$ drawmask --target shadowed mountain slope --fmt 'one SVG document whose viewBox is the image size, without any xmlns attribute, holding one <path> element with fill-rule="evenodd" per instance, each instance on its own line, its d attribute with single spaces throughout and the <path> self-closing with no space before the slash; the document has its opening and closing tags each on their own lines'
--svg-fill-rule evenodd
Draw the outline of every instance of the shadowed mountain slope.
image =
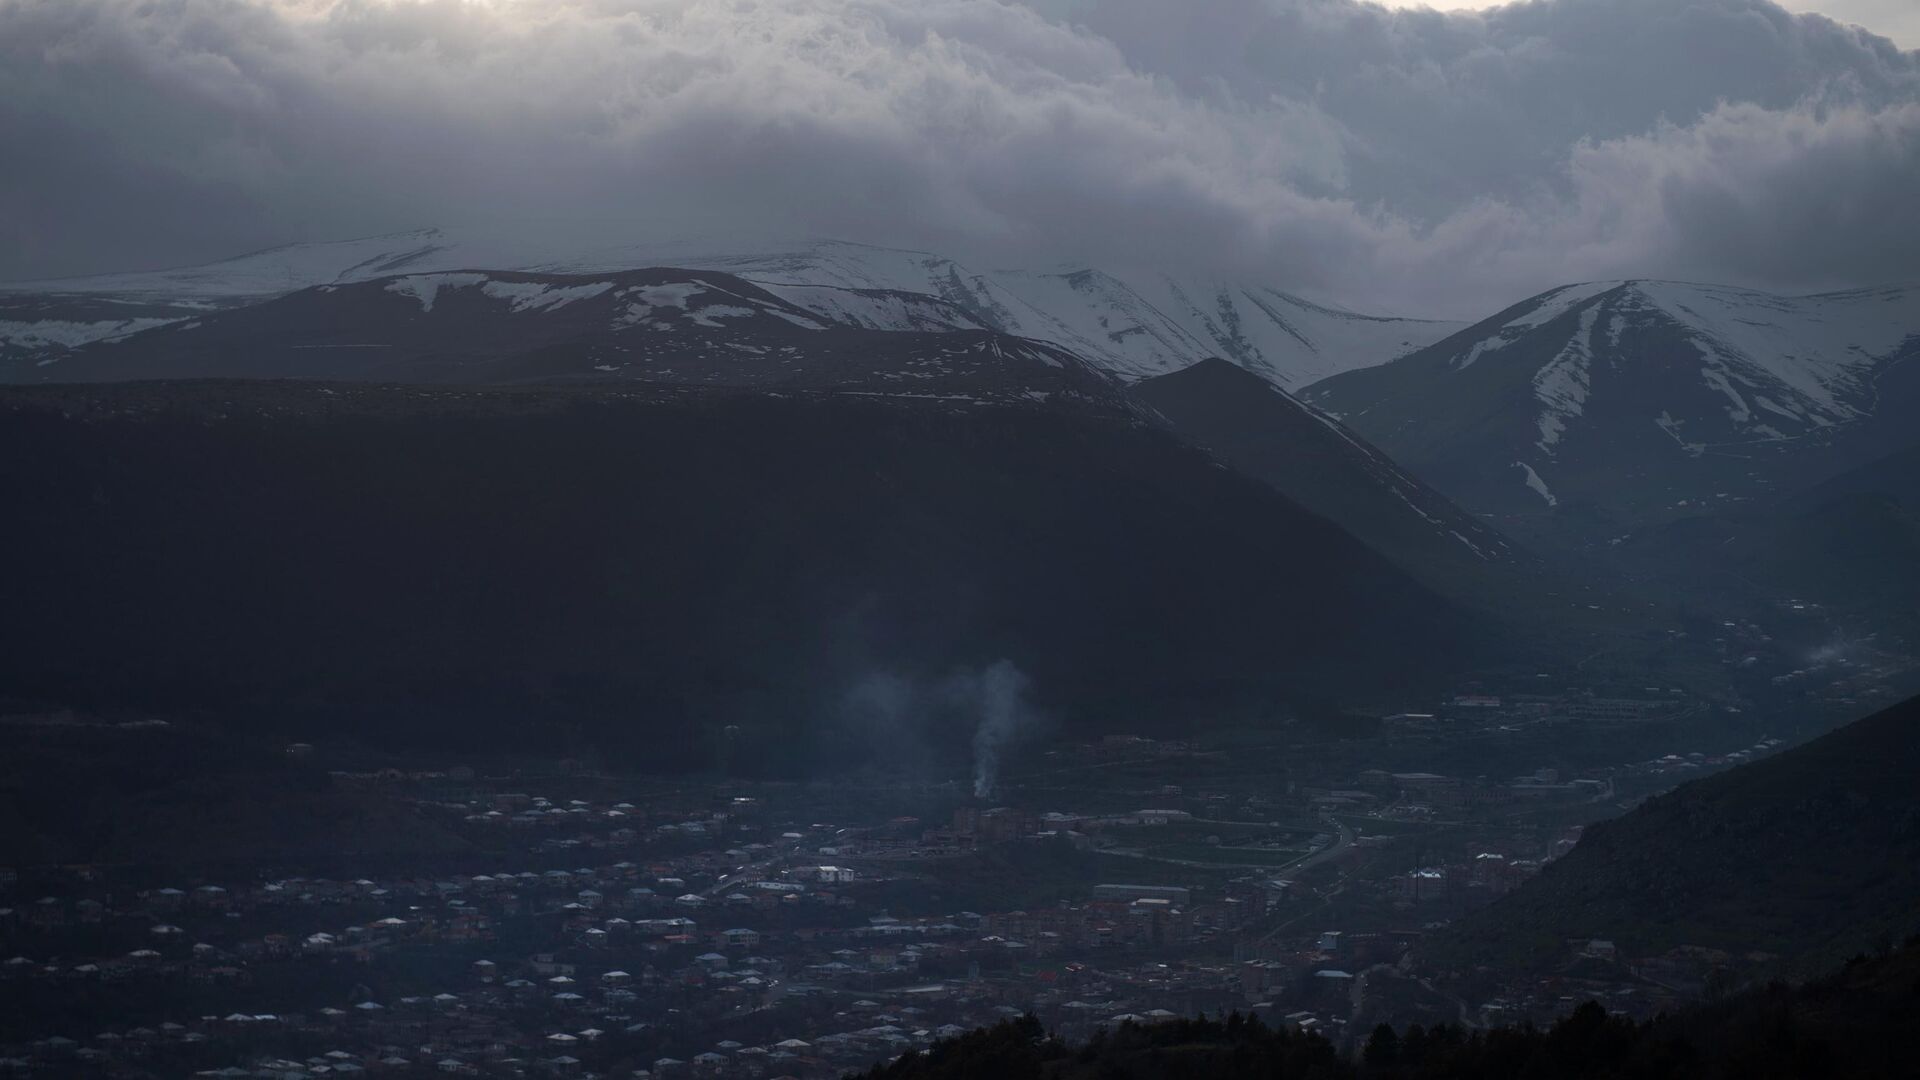
<svg viewBox="0 0 1920 1080">
<path fill-rule="evenodd" d="M 1343 426 L 1313 411 L 1251 372 L 1220 359 L 1209 359 L 1179 372 L 1144 380 L 1128 388 L 1128 396 L 1166 420 L 1175 430 L 1243 472 L 1264 481 L 1289 498 L 1335 522 L 1437 588 L 1455 594 L 1485 589 L 1493 580 L 1518 578 L 1532 562 L 1503 536 L 1472 518 Z"/>
<path fill-rule="evenodd" d="M 269 726 L 283 717 L 323 715 L 381 738 L 564 741 L 660 766 L 708 763 L 719 726 L 743 726 L 742 755 L 765 768 L 804 768 L 912 741 L 921 733 L 868 731 L 845 708 L 850 687 L 876 672 L 939 674 L 1008 657 L 1031 677 L 1042 706 L 1068 727 L 1095 730 L 1269 717 L 1297 696 L 1363 684 L 1390 698 L 1496 653 L 1499 633 L 1430 593 L 1335 526 L 1137 419 L 1117 403 L 1058 397 L 1044 404 L 617 386 L 501 389 L 213 381 L 16 389 L 0 395 L 0 499 L 13 511 L 0 613 L 5 692 L 54 702 L 213 710 Z"/>
<path fill-rule="evenodd" d="M 1615 820 L 1590 827 L 1574 850 L 1511 895 L 1459 922 L 1443 939 L 1436 954 L 1459 966 L 1541 961 L 1565 954 L 1567 940 L 1613 940 L 1625 956 L 1644 956 L 1682 945 L 1774 953 L 1801 970 L 1817 969 L 1920 930 L 1920 788 L 1913 781 L 1920 764 L 1920 699 L 1913 699 L 1766 760 L 1684 785 Z"/>
</svg>

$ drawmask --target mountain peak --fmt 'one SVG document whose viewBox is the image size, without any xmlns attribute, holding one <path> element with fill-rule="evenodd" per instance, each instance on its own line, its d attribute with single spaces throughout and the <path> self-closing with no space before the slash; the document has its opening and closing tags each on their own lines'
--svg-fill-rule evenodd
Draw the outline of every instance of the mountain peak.
<svg viewBox="0 0 1920 1080">
<path fill-rule="evenodd" d="M 1382 368 L 1339 376 L 1312 387 L 1309 399 L 1335 413 L 1471 509 L 1483 513 L 1542 513 L 1589 498 L 1628 518 L 1693 512 L 1703 505 L 1756 497 L 1766 490 L 1768 471 L 1753 462 L 1802 457 L 1900 410 L 1892 402 L 1906 382 L 1882 377 L 1920 345 L 1920 293 L 1896 287 L 1789 298 L 1745 288 L 1650 279 L 1627 279 L 1560 286 Z M 1622 483 L 1632 476 L 1661 478 L 1656 483 Z"/>
<path fill-rule="evenodd" d="M 1273 389 L 1272 384 L 1258 375 L 1237 364 L 1218 356 L 1209 356 L 1199 360 L 1185 368 L 1157 378 L 1172 381 L 1179 381 L 1183 379 L 1200 379 Z"/>
</svg>

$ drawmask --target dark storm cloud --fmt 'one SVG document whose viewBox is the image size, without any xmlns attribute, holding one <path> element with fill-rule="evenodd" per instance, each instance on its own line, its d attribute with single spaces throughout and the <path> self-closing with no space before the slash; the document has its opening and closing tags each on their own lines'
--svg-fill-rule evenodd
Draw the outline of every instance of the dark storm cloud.
<svg viewBox="0 0 1920 1080">
<path fill-rule="evenodd" d="M 1099 0 L 1021 5 L 976 0 L 0 0 L 0 277 L 38 276 L 193 261 L 263 244 L 437 223 L 503 229 L 590 229 L 596 235 L 813 233 L 946 249 L 996 263 L 1077 258 L 1257 275 L 1278 284 L 1404 308 L 1468 313 L 1563 280 L 1630 275 L 1682 275 L 1797 289 L 1920 275 L 1920 222 L 1910 204 L 1920 137 L 1920 55 L 1818 17 L 1795 17 L 1762 0 L 1550 0 L 1467 15 L 1388 10 L 1347 0 Z"/>
</svg>

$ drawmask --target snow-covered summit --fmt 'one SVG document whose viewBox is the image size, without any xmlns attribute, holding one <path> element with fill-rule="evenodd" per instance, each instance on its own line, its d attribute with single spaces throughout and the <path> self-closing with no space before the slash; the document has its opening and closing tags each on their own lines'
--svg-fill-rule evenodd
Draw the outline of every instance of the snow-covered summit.
<svg viewBox="0 0 1920 1080">
<path fill-rule="evenodd" d="M 1548 339 L 1558 346 L 1531 378 L 1539 408 L 1539 449 L 1550 455 L 1570 425 L 1578 423 L 1597 379 L 1682 376 L 1712 394 L 1720 416 L 1696 418 L 1694 445 L 1792 438 L 1859 418 L 1873 408 L 1873 378 L 1880 364 L 1920 331 L 1920 288 L 1892 287 L 1789 298 L 1747 289 L 1664 281 L 1630 280 L 1580 284 L 1550 291 L 1500 315 L 1490 333 L 1483 323 L 1450 345 L 1447 365 L 1462 370 L 1521 341 Z"/>
<path fill-rule="evenodd" d="M 1472 508 L 1553 508 L 1573 499 L 1656 500 L 1667 510 L 1744 498 L 1773 484 L 1781 461 L 1815 469 L 1809 451 L 1847 440 L 1872 443 L 1863 433 L 1883 426 L 1908 406 L 1886 400 L 1904 393 L 1895 369 L 1920 350 L 1920 287 L 1896 286 L 1796 297 L 1721 286 L 1650 280 L 1592 282 L 1550 290 L 1382 369 L 1338 375 L 1308 390 L 1309 399 L 1337 414 Z M 1614 485 L 1615 494 L 1586 489 L 1588 482 Z M 1674 478 L 1699 473 L 1698 486 Z"/>
<path fill-rule="evenodd" d="M 338 285 L 393 276 L 481 269 L 575 275 L 613 273 L 657 265 L 721 270 L 747 279 L 830 321 L 873 329 L 924 331 L 991 329 L 1064 347 L 1125 378 L 1136 379 L 1179 370 L 1210 356 L 1223 356 L 1282 387 L 1296 388 L 1341 371 L 1382 363 L 1448 336 L 1460 324 L 1360 315 L 1249 282 L 1198 281 L 1157 273 L 1118 274 L 1091 267 L 978 271 L 940 254 L 823 240 L 728 248 L 685 241 L 609 245 L 577 250 L 556 250 L 552 241 L 515 242 L 433 228 L 354 240 L 279 247 L 197 267 L 0 285 L 0 296 L 59 296 L 164 303 L 202 307 L 236 306 L 319 285 Z M 68 345 L 90 340 L 86 326 L 59 329 Z M 104 318 L 92 327 L 98 338 L 124 330 Z M 23 342 L 48 336 L 24 325 L 15 328 Z"/>
<path fill-rule="evenodd" d="M 724 269 L 765 285 L 796 284 L 891 290 L 935 296 L 1004 332 L 1054 343 L 1083 355 L 1124 378 L 1139 379 L 1181 370 L 1209 357 L 1222 356 L 1284 388 L 1298 388 L 1335 373 L 1383 363 L 1437 341 L 1460 328 L 1459 323 L 1361 315 L 1254 283 L 1188 279 L 1161 273 L 1118 273 L 1079 265 L 1047 269 L 976 269 L 939 254 L 818 240 L 779 251 L 680 257 L 679 263 Z"/>
<path fill-rule="evenodd" d="M 1113 377 L 1064 349 L 975 327 L 931 298 L 824 288 L 814 300 L 839 312 L 834 319 L 736 276 L 713 271 L 654 268 L 602 274 L 569 275 L 467 270 L 431 270 L 345 283 L 328 283 L 260 302 L 198 315 L 116 340 L 81 346 L 29 372 L 32 380 L 74 381 L 205 377 L 453 382 L 629 381 L 667 385 L 809 390 L 974 403 L 1031 404 L 1071 398 L 1118 407 Z M 935 331 L 876 328 L 865 322 L 877 314 L 888 319 L 944 319 Z"/>
</svg>

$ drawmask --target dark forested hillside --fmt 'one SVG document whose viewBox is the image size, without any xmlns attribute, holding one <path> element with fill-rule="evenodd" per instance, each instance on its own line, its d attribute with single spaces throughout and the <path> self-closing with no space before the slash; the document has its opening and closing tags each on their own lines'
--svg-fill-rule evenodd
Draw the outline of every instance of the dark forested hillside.
<svg viewBox="0 0 1920 1080">
<path fill-rule="evenodd" d="M 850 689 L 875 673 L 938 674 L 1009 658 L 1030 677 L 1038 704 L 1067 727 L 1273 716 L 1296 693 L 1362 684 L 1389 696 L 1486 654 L 1490 630 L 1425 591 L 1336 527 L 1119 410 L 638 389 L 437 389 L 251 382 L 11 390 L 0 408 L 0 500 L 12 514 L 0 602 L 4 694 L 46 703 L 219 711 L 270 726 L 318 717 L 381 738 L 457 738 L 545 746 L 567 739 L 644 764 L 708 763 L 715 730 L 739 726 L 738 762 L 797 768 L 911 741 L 918 718 L 896 717 L 879 733 L 853 725 L 842 706 Z"/>
<path fill-rule="evenodd" d="M 1841 971 L 1801 987 L 1774 984 L 1643 1024 L 1610 1015 L 1595 1003 L 1582 1004 L 1549 1029 L 1511 1028 L 1469 1032 L 1453 1026 L 1375 1029 L 1354 1061 L 1340 1056 L 1324 1038 L 1243 1018 L 1178 1020 L 1148 1025 L 1124 1022 L 1077 1046 L 1050 1037 L 1031 1016 L 940 1043 L 924 1055 L 909 1054 L 860 1075 L 865 1080 L 1241 1080 L 1288 1078 L 1323 1080 L 1529 1080 L 1710 1079 L 1914 1076 L 1914 1051 L 1907 1037 L 1920 1021 L 1920 949 L 1911 945 L 1895 954 L 1850 963 Z"/>
<path fill-rule="evenodd" d="M 1822 967 L 1861 949 L 1904 938 L 1920 928 L 1920 703 L 1915 698 L 1778 756 L 1682 786 L 1618 819 L 1590 827 L 1577 847 L 1519 890 L 1457 924 L 1435 949 L 1437 958 L 1462 967 L 1522 963 L 1563 953 L 1566 940 L 1600 938 L 1615 941 L 1624 955 L 1639 956 L 1687 945 L 1777 954 L 1792 968 Z"/>
</svg>

